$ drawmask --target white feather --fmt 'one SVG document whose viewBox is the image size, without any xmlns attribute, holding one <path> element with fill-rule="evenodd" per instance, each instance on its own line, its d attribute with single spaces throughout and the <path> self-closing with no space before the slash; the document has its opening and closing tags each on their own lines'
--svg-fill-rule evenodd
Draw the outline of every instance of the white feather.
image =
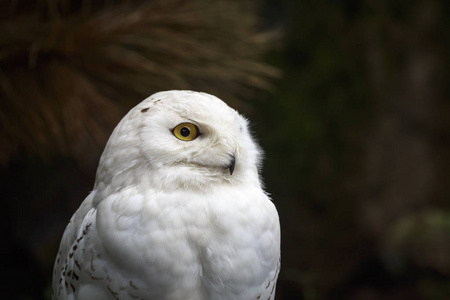
<svg viewBox="0 0 450 300">
<path fill-rule="evenodd" d="M 243 300 L 274 299 L 276 282 L 280 266 L 280 231 L 277 210 L 261 187 L 258 172 L 260 150 L 249 134 L 246 120 L 222 101 L 212 95 L 188 91 L 169 91 L 155 94 L 140 103 L 125 116 L 111 135 L 99 163 L 94 189 L 73 216 L 63 236 L 54 269 L 53 282 L 53 299 L 85 299 L 212 300 L 216 299 Z M 172 128 L 183 122 L 194 123 L 199 129 L 200 135 L 192 141 L 181 141 L 173 135 Z M 236 162 L 233 174 L 228 170 L 233 156 Z"/>
</svg>

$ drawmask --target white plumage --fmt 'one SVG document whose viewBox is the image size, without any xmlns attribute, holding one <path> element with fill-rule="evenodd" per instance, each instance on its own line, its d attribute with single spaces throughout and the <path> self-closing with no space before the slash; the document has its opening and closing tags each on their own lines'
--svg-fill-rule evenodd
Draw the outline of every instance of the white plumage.
<svg viewBox="0 0 450 300">
<path fill-rule="evenodd" d="M 100 159 L 94 188 L 73 216 L 66 229 L 61 242 L 54 268 L 53 281 L 53 299 L 96 300 L 104 299 L 189 300 L 266 300 L 274 299 L 276 282 L 280 266 L 280 231 L 277 211 L 261 187 L 258 172 L 260 151 L 248 132 L 246 120 L 222 101 L 212 95 L 188 91 L 169 91 L 154 94 L 132 109 L 121 121 L 112 134 Z"/>
</svg>

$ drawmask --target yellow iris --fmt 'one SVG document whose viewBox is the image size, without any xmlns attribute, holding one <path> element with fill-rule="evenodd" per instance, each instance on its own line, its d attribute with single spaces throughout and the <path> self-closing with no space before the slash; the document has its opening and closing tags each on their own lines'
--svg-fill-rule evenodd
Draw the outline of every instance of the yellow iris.
<svg viewBox="0 0 450 300">
<path fill-rule="evenodd" d="M 183 141 L 191 141 L 198 137 L 199 133 L 197 126 L 193 124 L 189 123 L 182 123 L 178 125 L 171 132 L 179 139 Z"/>
</svg>

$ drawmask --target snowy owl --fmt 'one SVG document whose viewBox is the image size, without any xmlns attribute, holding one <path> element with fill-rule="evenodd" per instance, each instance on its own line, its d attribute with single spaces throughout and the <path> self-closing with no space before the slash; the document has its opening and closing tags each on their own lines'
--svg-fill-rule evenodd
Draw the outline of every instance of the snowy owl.
<svg viewBox="0 0 450 300">
<path fill-rule="evenodd" d="M 262 188 L 258 174 L 260 150 L 249 133 L 246 119 L 215 96 L 191 91 L 168 91 L 154 94 L 133 108 L 121 121 L 112 133 L 99 162 L 94 188 L 72 217 L 63 235 L 53 270 L 53 299 L 94 300 L 106 299 L 189 300 L 272 300 L 275 296 L 275 287 L 280 267 L 280 231 L 278 215 L 275 207 Z"/>
</svg>

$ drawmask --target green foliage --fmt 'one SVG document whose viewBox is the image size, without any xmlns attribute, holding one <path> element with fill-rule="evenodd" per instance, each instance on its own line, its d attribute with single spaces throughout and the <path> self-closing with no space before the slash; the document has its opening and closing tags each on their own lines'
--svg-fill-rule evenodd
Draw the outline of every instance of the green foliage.
<svg viewBox="0 0 450 300">
<path fill-rule="evenodd" d="M 288 189 L 284 184 L 284 190 L 300 189 L 305 192 L 313 189 L 311 179 L 317 175 L 322 180 L 328 177 L 331 181 L 336 176 L 340 177 L 354 164 L 353 160 L 356 149 L 352 141 L 360 132 L 371 112 L 371 107 L 368 96 L 368 88 L 363 68 L 361 52 L 355 32 L 350 31 L 348 21 L 342 8 L 326 2 L 298 1 L 288 27 L 287 47 L 284 53 L 277 53 L 284 59 L 278 64 L 285 72 L 284 80 L 278 82 L 278 88 L 274 96 L 276 103 L 268 103 L 263 109 L 263 114 L 258 122 L 263 129 L 265 149 L 277 154 L 266 164 L 271 173 L 289 172 L 291 176 L 295 174 L 296 179 Z"/>
<path fill-rule="evenodd" d="M 409 214 L 395 223 L 390 231 L 390 235 L 388 243 L 388 254 L 403 258 L 403 260 L 411 260 L 414 264 L 423 268 L 427 268 L 435 270 L 446 275 L 450 275 L 450 213 L 442 210 L 430 210 L 428 211 L 423 211 L 418 214 Z M 402 271 L 397 269 L 403 265 L 393 266 L 397 272 Z"/>
<path fill-rule="evenodd" d="M 448 5 L 439 1 L 286 1 L 286 48 L 272 52 L 268 59 L 284 71 L 284 77 L 277 82 L 277 90 L 258 111 L 255 127 L 267 156 L 264 166 L 265 182 L 281 214 L 283 259 L 282 278 L 293 285 L 303 287 L 303 299 L 364 299 L 365 292 L 379 300 L 406 291 L 423 299 L 441 299 L 448 289 L 448 212 L 448 171 L 448 142 L 444 147 L 437 131 L 448 137 L 448 107 L 442 104 L 449 99 L 441 95 L 448 73 L 435 71 L 433 63 L 446 64 L 448 40 L 444 23 L 449 23 L 438 10 Z M 432 183 L 435 192 L 426 194 L 427 199 L 402 199 L 408 190 L 428 191 L 425 183 L 419 182 L 414 186 L 408 186 L 403 179 L 385 176 L 393 172 L 408 179 L 408 174 L 402 174 L 403 167 L 381 162 L 399 157 L 414 157 L 414 151 L 406 142 L 410 139 L 429 147 L 439 164 L 405 159 L 405 163 L 426 168 L 415 168 L 421 174 L 431 170 L 439 181 Z M 408 124 L 411 111 L 427 111 L 429 102 L 434 109 L 443 111 L 429 123 Z M 380 269 L 380 277 L 371 274 L 373 265 Z M 384 280 L 393 284 L 380 287 Z M 434 77 L 426 79 L 427 73 Z M 391 124 L 400 124 L 399 129 Z"/>
</svg>

